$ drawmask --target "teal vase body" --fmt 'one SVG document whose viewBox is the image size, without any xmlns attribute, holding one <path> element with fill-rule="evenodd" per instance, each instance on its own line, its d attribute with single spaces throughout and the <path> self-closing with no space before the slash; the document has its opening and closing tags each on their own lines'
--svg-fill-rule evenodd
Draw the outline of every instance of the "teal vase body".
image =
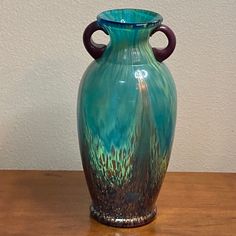
<svg viewBox="0 0 236 236">
<path fill-rule="evenodd" d="M 78 98 L 78 129 L 80 148 L 84 171 L 92 200 L 92 204 L 90 208 L 91 216 L 103 223 L 114 226 L 123 227 L 133 227 L 145 224 L 153 220 L 156 214 L 156 200 L 162 184 L 167 168 L 171 152 L 174 134 L 176 118 L 176 90 L 174 82 L 168 69 L 162 61 L 173 52 L 175 45 L 175 38 L 173 33 L 168 27 L 161 24 L 162 18 L 159 14 L 145 10 L 127 9 L 105 11 L 98 16 L 97 21 L 88 26 L 84 34 L 84 44 L 88 51 L 95 59 L 86 70 L 81 81 Z M 150 47 L 149 37 L 158 30 L 165 33 L 169 41 L 168 47 L 162 50 Z M 95 44 L 91 39 L 91 34 L 97 30 L 102 30 L 111 37 L 108 46 Z"/>
</svg>

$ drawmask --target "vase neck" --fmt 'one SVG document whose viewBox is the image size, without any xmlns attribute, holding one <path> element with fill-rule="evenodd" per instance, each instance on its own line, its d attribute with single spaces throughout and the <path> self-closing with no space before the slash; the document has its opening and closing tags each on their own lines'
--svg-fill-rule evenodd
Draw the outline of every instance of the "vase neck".
<svg viewBox="0 0 236 236">
<path fill-rule="evenodd" d="M 151 61 L 156 59 L 153 54 L 152 49 L 149 43 L 149 39 L 152 28 L 136 29 L 127 29 L 115 27 L 106 27 L 106 30 L 110 37 L 110 41 L 105 51 L 104 57 L 111 58 L 107 61 L 122 64 L 145 64 Z"/>
<path fill-rule="evenodd" d="M 139 9 L 115 9 L 100 13 L 97 17 L 98 23 L 110 36 L 110 41 L 102 57 L 106 59 L 106 61 L 111 62 L 125 64 L 134 64 L 147 63 L 151 60 L 155 60 L 151 47 L 149 43 L 149 38 L 152 31 L 154 29 L 160 25 L 162 21 L 162 17 L 157 13 L 145 10 Z"/>
<path fill-rule="evenodd" d="M 113 46 L 117 48 L 135 48 L 140 44 L 148 44 L 149 36 L 151 32 L 151 30 L 150 28 L 146 29 L 127 29 L 115 27 L 106 27 L 106 29 L 110 37 L 110 42 L 111 46 Z"/>
</svg>

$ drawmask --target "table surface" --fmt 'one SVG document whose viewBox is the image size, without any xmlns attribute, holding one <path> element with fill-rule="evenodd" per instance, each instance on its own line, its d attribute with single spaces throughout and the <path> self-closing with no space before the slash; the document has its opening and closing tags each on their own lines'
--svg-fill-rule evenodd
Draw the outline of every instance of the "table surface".
<svg viewBox="0 0 236 236">
<path fill-rule="evenodd" d="M 69 236 L 94 236 L 132 236 L 163 235 L 177 235 L 181 236 L 188 235 L 236 235 L 236 174 L 202 173 L 167 173 L 166 177 L 157 202 L 158 208 L 158 216 L 151 224 L 137 228 L 125 229 L 110 227 L 101 224 L 90 218 L 88 209 L 90 202 L 90 197 L 86 185 L 83 172 L 79 171 L 6 171 L 0 171 L 0 236 L 17 235 L 24 235 L 44 236 L 51 235 L 60 236 L 64 235 Z"/>
</svg>

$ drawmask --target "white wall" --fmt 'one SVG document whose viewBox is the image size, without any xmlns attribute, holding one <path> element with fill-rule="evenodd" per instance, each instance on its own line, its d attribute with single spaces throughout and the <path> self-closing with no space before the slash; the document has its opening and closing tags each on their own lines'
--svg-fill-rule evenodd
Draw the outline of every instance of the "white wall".
<svg viewBox="0 0 236 236">
<path fill-rule="evenodd" d="M 175 32 L 177 37 L 177 48 L 173 55 L 166 61 L 175 79 L 178 91 L 178 118 L 175 141 L 169 171 L 236 171 L 236 75 L 236 4 L 235 0 L 208 1 L 202 0 L 187 0 L 177 1 L 173 0 L 119 1 L 79 0 L 75 1 L 1 0 L 0 5 L 0 133 L 0 169 L 82 169 L 77 140 L 76 125 L 76 107 L 77 91 L 80 79 L 87 66 L 92 59 L 85 50 L 82 43 L 82 36 L 84 28 L 93 21 L 98 13 L 106 9 L 126 7 L 144 8 L 159 12 L 163 15 L 165 24 L 169 25 Z M 163 39 L 162 35 L 155 35 L 151 41 L 154 46 L 158 46 L 158 38 Z M 105 40 L 102 33 L 95 37 L 101 42 Z"/>
</svg>

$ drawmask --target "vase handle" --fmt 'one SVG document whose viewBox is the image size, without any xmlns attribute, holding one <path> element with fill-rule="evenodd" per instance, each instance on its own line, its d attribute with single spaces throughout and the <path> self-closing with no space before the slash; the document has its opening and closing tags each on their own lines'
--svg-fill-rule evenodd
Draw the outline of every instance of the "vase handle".
<svg viewBox="0 0 236 236">
<path fill-rule="evenodd" d="M 160 31 L 163 32 L 166 36 L 168 40 L 168 44 L 166 48 L 162 49 L 152 48 L 153 50 L 154 55 L 157 61 L 161 62 L 168 58 L 171 55 L 175 48 L 176 44 L 176 38 L 174 33 L 168 26 L 161 24 L 161 25 L 157 27 L 151 32 L 150 36 L 151 36 L 155 33 Z"/>
<path fill-rule="evenodd" d="M 93 41 L 91 37 L 93 33 L 99 30 L 101 30 L 106 34 L 108 34 L 102 27 L 98 25 L 97 21 L 95 21 L 93 22 L 87 26 L 84 32 L 83 37 L 83 42 L 85 47 L 88 52 L 95 60 L 101 57 L 107 46 L 103 44 L 97 44 Z"/>
</svg>

